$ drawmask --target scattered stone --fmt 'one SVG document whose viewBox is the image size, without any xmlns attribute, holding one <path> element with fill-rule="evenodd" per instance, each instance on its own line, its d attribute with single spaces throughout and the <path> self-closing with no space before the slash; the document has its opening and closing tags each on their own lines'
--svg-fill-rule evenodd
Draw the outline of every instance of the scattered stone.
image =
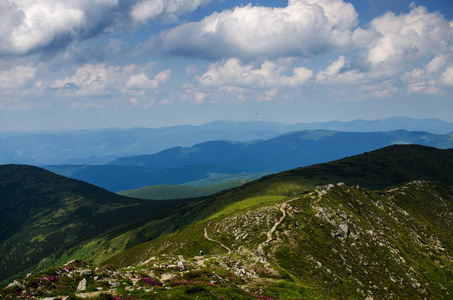
<svg viewBox="0 0 453 300">
<path fill-rule="evenodd" d="M 171 264 L 169 265 L 167 265 L 166 268 L 177 268 L 178 266 L 179 265 Z"/>
<path fill-rule="evenodd" d="M 110 281 L 109 280 L 109 285 L 112 287 L 118 287 L 122 284 L 120 282 Z"/>
<path fill-rule="evenodd" d="M 176 274 L 164 273 L 166 274 L 162 274 L 161 279 L 161 281 L 166 281 L 171 279 L 176 276 Z"/>
<path fill-rule="evenodd" d="M 91 275 L 92 273 L 93 272 L 89 269 L 83 269 L 81 270 L 76 270 L 76 274 L 77 273 L 81 275 Z"/>
<path fill-rule="evenodd" d="M 66 266 L 70 264 L 75 262 L 77 260 L 74 259 L 72 260 L 67 262 L 65 265 Z"/>
</svg>

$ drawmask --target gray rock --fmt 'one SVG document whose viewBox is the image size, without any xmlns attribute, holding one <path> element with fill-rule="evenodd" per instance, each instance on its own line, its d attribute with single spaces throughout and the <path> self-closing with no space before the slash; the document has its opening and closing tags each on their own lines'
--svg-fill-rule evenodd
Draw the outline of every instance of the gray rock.
<svg viewBox="0 0 453 300">
<path fill-rule="evenodd" d="M 331 235 L 334 237 L 337 237 L 344 241 L 345 240 L 347 239 L 349 232 L 349 228 L 347 223 L 343 223 L 339 225 L 339 227 L 331 231 Z"/>
<path fill-rule="evenodd" d="M 7 288 L 16 287 L 20 289 L 21 290 L 26 290 L 26 286 L 22 283 L 16 280 L 15 280 L 7 286 Z"/>
<path fill-rule="evenodd" d="M 343 223 L 339 225 L 339 227 L 343 232 L 345 236 L 346 239 L 349 233 L 348 223 L 347 225 L 347 223 Z"/>
<path fill-rule="evenodd" d="M 185 262 L 181 260 L 180 262 L 179 260 L 177 266 L 182 270 L 184 271 L 187 270 L 187 267 Z"/>
<path fill-rule="evenodd" d="M 77 290 L 78 291 L 85 291 L 87 288 L 87 282 L 85 278 L 81 280 L 78 285 Z"/>
</svg>

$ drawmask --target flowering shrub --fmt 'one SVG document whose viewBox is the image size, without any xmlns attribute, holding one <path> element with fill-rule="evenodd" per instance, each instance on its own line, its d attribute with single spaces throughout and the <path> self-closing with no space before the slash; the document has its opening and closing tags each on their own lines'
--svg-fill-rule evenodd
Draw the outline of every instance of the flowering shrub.
<svg viewBox="0 0 453 300">
<path fill-rule="evenodd" d="M 259 295 L 251 292 L 248 292 L 250 295 L 256 298 L 260 299 L 271 300 L 276 300 L 273 298 L 262 295 Z"/>
<path fill-rule="evenodd" d="M 161 284 L 153 279 L 153 278 L 147 276 L 143 276 L 145 277 L 142 277 L 141 281 L 146 284 L 148 285 L 157 286 L 161 286 Z"/>
</svg>

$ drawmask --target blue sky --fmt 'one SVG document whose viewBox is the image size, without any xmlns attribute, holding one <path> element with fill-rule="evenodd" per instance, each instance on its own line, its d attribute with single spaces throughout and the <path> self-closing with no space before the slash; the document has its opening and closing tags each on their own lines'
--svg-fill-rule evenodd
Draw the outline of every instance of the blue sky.
<svg viewBox="0 0 453 300">
<path fill-rule="evenodd" d="M 231 1 L 221 0 L 35 0 L 2 0 L 0 7 L 0 131 L 48 130 L 146 126 L 157 127 L 185 124 L 200 124 L 216 120 L 276 121 L 289 123 L 362 119 L 376 119 L 395 116 L 407 116 L 415 118 L 438 118 L 453 122 L 453 3 L 449 0 L 350 0 Z"/>
</svg>

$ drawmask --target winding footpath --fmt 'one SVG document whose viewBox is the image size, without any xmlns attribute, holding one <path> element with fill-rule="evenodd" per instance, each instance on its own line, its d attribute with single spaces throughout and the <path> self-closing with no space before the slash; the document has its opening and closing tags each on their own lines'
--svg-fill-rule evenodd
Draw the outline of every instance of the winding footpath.
<svg viewBox="0 0 453 300">
<path fill-rule="evenodd" d="M 208 223 L 204 229 L 204 235 L 207 240 L 218 243 L 219 245 L 227 250 L 230 255 L 231 251 L 231 250 L 225 245 L 221 242 L 213 239 L 209 237 L 207 231 L 207 226 L 210 224 Z"/>
<path fill-rule="evenodd" d="M 283 215 L 274 225 L 268 233 L 267 231 L 267 240 L 258 245 L 258 253 L 264 254 L 263 253 L 263 247 L 267 245 L 273 238 L 272 239 L 273 234 L 277 228 L 281 223 L 287 215 L 285 208 L 286 208 L 288 202 L 286 202 L 281 205 L 280 210 L 283 214 Z M 229 254 L 232 252 L 225 244 L 208 236 L 207 229 L 210 223 L 208 223 L 204 229 L 204 236 L 207 240 L 218 243 L 220 246 L 227 250 Z"/>
<path fill-rule="evenodd" d="M 261 253 L 263 253 L 263 247 L 269 243 L 272 239 L 272 236 L 276 229 L 281 223 L 286 216 L 286 211 L 285 209 L 287 205 L 287 203 L 286 202 L 281 205 L 280 210 L 283 214 L 279 221 L 276 222 L 269 232 L 267 232 L 267 239 L 263 243 L 259 244 L 258 248 L 258 252 Z"/>
</svg>

